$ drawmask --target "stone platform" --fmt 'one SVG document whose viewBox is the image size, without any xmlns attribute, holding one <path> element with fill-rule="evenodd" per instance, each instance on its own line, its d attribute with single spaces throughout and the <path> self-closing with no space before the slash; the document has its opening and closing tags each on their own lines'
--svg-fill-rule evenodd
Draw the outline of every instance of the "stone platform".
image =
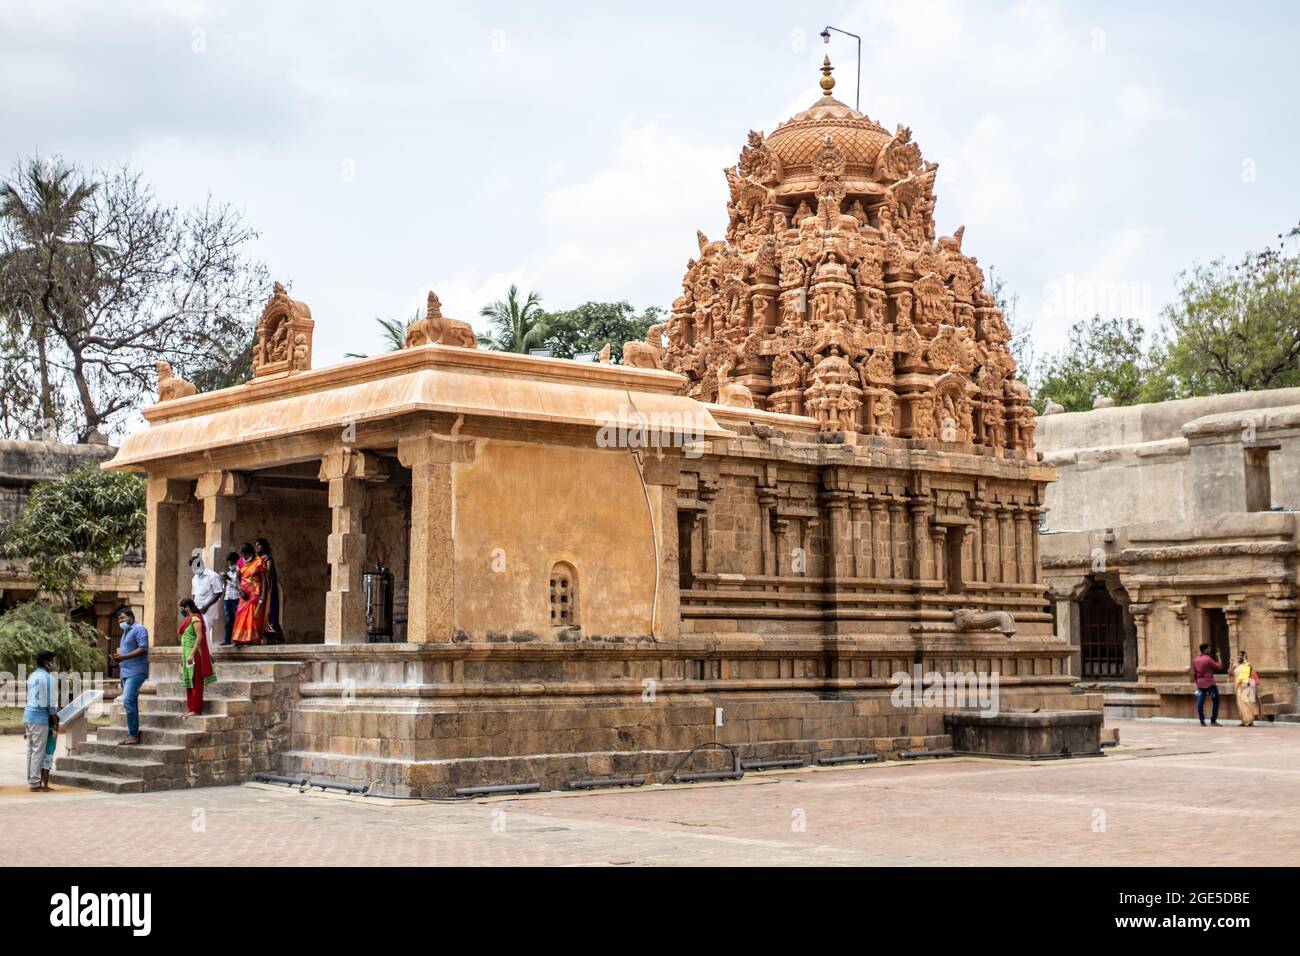
<svg viewBox="0 0 1300 956">
<path fill-rule="evenodd" d="M 1031 712 L 1003 712 L 990 716 L 975 712 L 951 712 L 945 715 L 944 725 L 952 740 L 954 749 L 962 753 L 1025 758 L 1041 758 L 1096 755 L 1101 753 L 1101 738 L 1103 715 L 1101 710 L 1074 709 L 1061 711 L 1039 710 Z"/>
<path fill-rule="evenodd" d="M 364 786 L 392 796 L 447 797 L 457 788 L 529 783 L 556 790 L 576 779 L 633 776 L 664 782 L 675 772 L 729 769 L 733 760 L 801 758 L 811 764 L 822 757 L 948 750 L 954 745 L 941 707 L 898 707 L 891 699 L 891 676 L 904 662 L 847 645 L 831 649 L 792 642 L 745 650 L 687 643 L 665 646 L 545 647 L 370 645 L 260 647 L 216 652 L 218 682 L 208 688 L 203 717 L 185 718 L 182 685 L 171 677 L 179 652 L 169 647 L 152 651 L 152 676 L 141 697 L 142 746 L 124 748 L 122 707 L 114 704 L 112 725 L 59 764 L 55 777 L 64 783 L 122 792 L 237 783 L 268 771 Z M 1099 695 L 1072 693 L 1067 675 L 1027 675 L 1002 678 L 1003 707 L 1049 711 L 1067 723 L 1101 707 Z"/>
</svg>

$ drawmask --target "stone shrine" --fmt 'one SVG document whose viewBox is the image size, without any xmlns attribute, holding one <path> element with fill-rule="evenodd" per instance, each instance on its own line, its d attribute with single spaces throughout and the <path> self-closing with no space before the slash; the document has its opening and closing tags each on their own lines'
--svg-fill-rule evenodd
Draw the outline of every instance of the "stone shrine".
<svg viewBox="0 0 1300 956">
<path fill-rule="evenodd" d="M 154 698 L 142 700 L 144 742 L 124 761 L 112 727 L 59 766 L 58 776 L 110 790 L 231 783 L 259 770 L 341 781 L 400 796 L 439 796 L 466 787 L 636 776 L 664 781 L 676 770 L 714 770 L 740 761 L 945 751 L 953 745 L 945 715 L 973 710 L 973 702 L 899 697 L 900 678 L 919 671 L 947 680 L 979 675 L 996 683 L 1001 713 L 1037 711 L 1033 734 L 1005 732 L 1000 738 L 1058 742 L 1057 724 L 1070 732 L 1069 752 L 1096 751 L 1101 695 L 1074 693 L 1069 644 L 1055 634 L 1039 569 L 1037 528 L 1051 471 L 1033 451 L 1033 418 L 1007 348 L 1006 328 L 975 260 L 961 252 L 961 234 L 935 239 L 933 173 L 905 128 L 893 134 L 832 98 L 829 63 L 820 100 L 766 137 L 754 132 L 729 178 L 731 223 L 723 241 L 700 240 L 669 322 L 624 349 L 625 366 L 476 350 L 469 326 L 444 316 L 436 295 L 402 351 L 312 370 L 309 311 L 278 286 L 258 327 L 258 375 L 238 387 L 159 402 L 107 467 L 145 473 L 149 487 L 145 623 L 163 644 L 175 638 L 175 598 L 189 586 L 184 559 L 195 546 L 215 555 L 255 536 L 272 540 L 283 585 L 286 644 L 219 651 L 207 715 L 185 725 L 177 716 L 176 650 L 154 652 Z M 380 565 L 394 578 L 393 641 L 368 643 L 363 577 Z"/>
</svg>

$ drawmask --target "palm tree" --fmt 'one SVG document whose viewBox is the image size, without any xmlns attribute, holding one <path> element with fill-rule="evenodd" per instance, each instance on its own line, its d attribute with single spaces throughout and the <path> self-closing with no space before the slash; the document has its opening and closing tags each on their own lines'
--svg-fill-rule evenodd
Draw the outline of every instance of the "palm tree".
<svg viewBox="0 0 1300 956">
<path fill-rule="evenodd" d="M 387 352 L 394 352 L 405 348 L 407 329 L 415 322 L 421 318 L 418 308 L 409 320 L 395 319 L 385 319 L 381 317 L 375 317 L 375 321 L 381 326 L 381 338 L 385 343 Z M 344 358 L 365 358 L 369 356 L 365 353 L 347 352 Z"/>
<path fill-rule="evenodd" d="M 78 218 L 98 186 L 77 176 L 77 172 L 57 159 L 46 163 L 35 157 L 19 167 L 15 180 L 0 183 L 0 219 L 7 239 L 0 251 L 0 307 L 10 334 L 20 337 L 25 318 L 28 337 L 35 346 L 40 380 L 38 405 L 42 431 L 55 423 L 55 398 L 47 348 L 54 314 L 68 315 L 75 307 L 75 297 L 69 294 L 70 288 L 86 278 L 86 251 L 68 238 Z M 105 253 L 100 247 L 89 250 L 92 258 Z"/>
<path fill-rule="evenodd" d="M 541 296 L 532 291 L 521 304 L 518 287 L 512 283 L 505 299 L 497 301 L 481 309 L 480 315 L 489 319 L 492 331 L 489 336 L 480 337 L 480 343 L 491 349 L 526 354 L 532 349 L 542 348 L 548 335 L 547 316 L 540 306 Z"/>
</svg>

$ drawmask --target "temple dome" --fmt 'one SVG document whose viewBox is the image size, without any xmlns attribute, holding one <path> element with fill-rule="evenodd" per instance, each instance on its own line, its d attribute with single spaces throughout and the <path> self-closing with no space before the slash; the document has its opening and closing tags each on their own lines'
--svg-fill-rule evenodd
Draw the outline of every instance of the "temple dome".
<svg viewBox="0 0 1300 956">
<path fill-rule="evenodd" d="M 822 145 L 828 132 L 836 145 L 843 151 L 849 168 L 857 167 L 869 173 L 882 149 L 892 135 L 862 113 L 829 96 L 823 96 L 810 108 L 795 115 L 772 131 L 767 137 L 768 144 L 779 156 L 787 173 L 810 171 L 813 156 Z"/>
</svg>

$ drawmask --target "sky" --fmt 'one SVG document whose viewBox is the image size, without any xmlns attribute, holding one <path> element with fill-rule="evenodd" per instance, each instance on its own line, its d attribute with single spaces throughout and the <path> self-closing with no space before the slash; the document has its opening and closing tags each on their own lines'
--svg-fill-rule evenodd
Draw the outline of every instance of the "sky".
<svg viewBox="0 0 1300 956">
<path fill-rule="evenodd" d="M 131 164 L 172 204 L 230 201 L 260 233 L 254 253 L 313 310 L 315 366 L 382 347 L 375 317 L 409 317 L 437 290 L 447 315 L 484 325 L 477 312 L 515 283 L 558 311 L 595 299 L 667 307 L 676 296 L 698 229 L 719 238 L 726 223 L 724 167 L 733 164 L 750 128 L 767 131 L 817 100 L 822 55 L 836 64 L 837 98 L 853 105 L 857 44 L 837 34 L 826 47 L 817 34 L 827 23 L 861 36 L 861 109 L 887 129 L 907 124 L 927 160 L 938 161 L 938 233 L 966 226 L 963 249 L 1007 283 L 1040 356 L 1064 347 L 1069 324 L 1097 313 L 1137 317 L 1151 328 L 1174 296 L 1181 269 L 1266 246 L 1300 219 L 1299 4 L 1133 3 L 948 0 L 841 2 L 363 3 L 0 1 L 0 163 L 37 153 L 93 166 Z"/>
</svg>

